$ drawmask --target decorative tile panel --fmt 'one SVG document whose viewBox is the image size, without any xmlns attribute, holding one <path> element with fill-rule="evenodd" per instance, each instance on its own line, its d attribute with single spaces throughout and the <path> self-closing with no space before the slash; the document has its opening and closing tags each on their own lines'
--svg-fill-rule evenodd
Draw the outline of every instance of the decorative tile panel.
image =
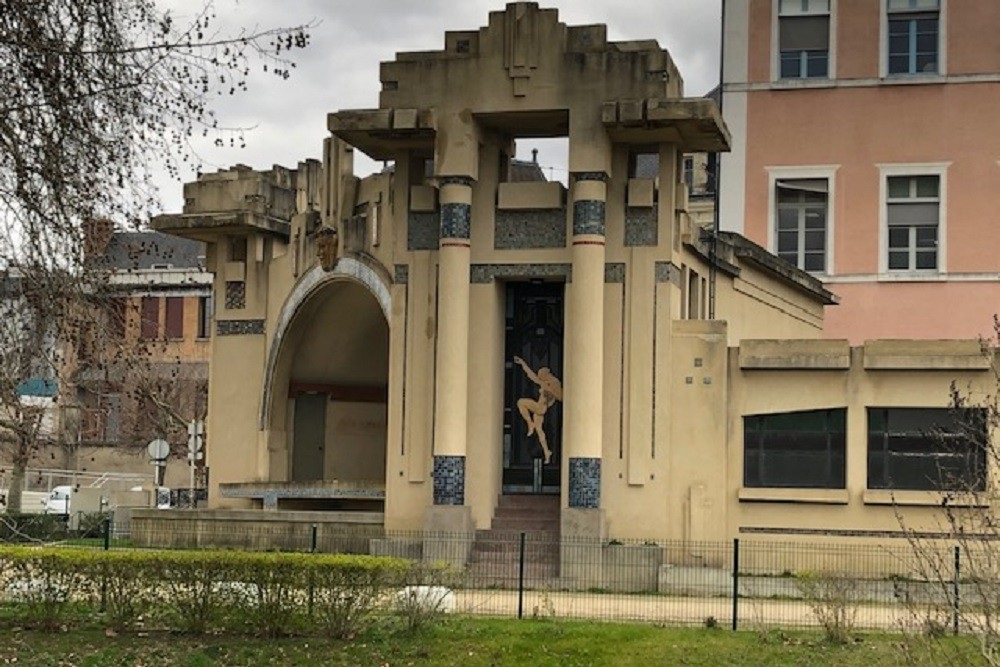
<svg viewBox="0 0 1000 667">
<path fill-rule="evenodd" d="M 265 333 L 265 322 L 261 319 L 255 319 L 251 320 L 216 320 L 216 334 L 221 336 L 238 335 L 260 335 Z"/>
<path fill-rule="evenodd" d="M 438 177 L 438 184 L 439 188 L 449 185 L 460 185 L 471 188 L 476 180 L 468 176 L 456 176 L 442 176 Z"/>
<path fill-rule="evenodd" d="M 463 203 L 447 203 L 440 206 L 440 238 L 469 239 L 471 227 L 471 205 Z"/>
<path fill-rule="evenodd" d="M 407 234 L 407 247 L 409 251 L 422 250 L 437 250 L 439 246 L 439 228 L 440 220 L 438 212 L 410 212 L 408 217 Z"/>
<path fill-rule="evenodd" d="M 624 246 L 656 246 L 658 242 L 657 207 L 645 208 L 630 207 L 626 208 L 624 235 Z"/>
<path fill-rule="evenodd" d="M 571 265 L 566 263 L 538 264 L 523 263 L 521 264 L 472 264 L 470 268 L 470 282 L 479 284 L 490 283 L 497 279 L 563 278 L 568 282 L 571 277 Z"/>
<path fill-rule="evenodd" d="M 246 305 L 245 282 L 241 281 L 227 281 L 225 284 L 225 309 L 243 309 Z"/>
<path fill-rule="evenodd" d="M 433 501 L 435 505 L 464 505 L 465 473 L 465 456 L 434 456 L 432 476 L 433 480 Z"/>
<path fill-rule="evenodd" d="M 600 507 L 601 458 L 569 457 L 569 507 L 576 508 L 596 509 Z"/>
<path fill-rule="evenodd" d="M 497 210 L 495 216 L 494 245 L 496 249 L 561 248 L 566 246 L 566 209 L 548 209 L 546 210 Z"/>
<path fill-rule="evenodd" d="M 394 277 L 393 282 L 397 284 L 408 284 L 408 265 L 402 264 L 396 264 L 394 267 Z"/>
<path fill-rule="evenodd" d="M 573 215 L 573 235 L 605 235 L 605 202 L 600 200 L 578 200 L 574 202 Z"/>
<path fill-rule="evenodd" d="M 620 284 L 625 282 L 625 267 L 624 263 L 605 263 L 605 272 L 604 283 L 618 283 Z"/>
<path fill-rule="evenodd" d="M 576 181 L 595 181 L 606 182 L 609 180 L 609 176 L 606 172 L 600 171 L 584 171 L 572 173 Z"/>
<path fill-rule="evenodd" d="M 681 286 L 681 270 L 671 262 L 667 261 L 659 261 L 655 263 L 655 281 L 659 283 L 668 282 L 673 283 L 679 287 Z"/>
</svg>

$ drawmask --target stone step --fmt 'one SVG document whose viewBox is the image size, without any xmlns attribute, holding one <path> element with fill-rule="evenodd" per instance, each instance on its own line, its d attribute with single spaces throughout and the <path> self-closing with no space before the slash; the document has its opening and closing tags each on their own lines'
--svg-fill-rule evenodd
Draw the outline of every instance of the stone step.
<svg viewBox="0 0 1000 667">
<path fill-rule="evenodd" d="M 491 587 L 511 589 L 516 589 L 520 579 L 519 567 L 518 563 L 499 565 L 488 563 L 478 563 L 470 565 L 467 571 L 467 584 L 476 587 Z M 535 584 L 550 581 L 558 577 L 559 572 L 558 563 L 525 563 L 524 580 L 529 587 Z"/>
<path fill-rule="evenodd" d="M 554 512 L 558 513 L 560 506 L 560 496 L 547 494 L 504 494 L 499 496 L 497 508 L 508 508 L 549 509 Z"/>
<path fill-rule="evenodd" d="M 558 517 L 532 516 L 512 516 L 499 514 L 494 516 L 491 526 L 492 531 L 516 534 L 523 532 L 530 533 L 539 532 L 550 533 L 557 536 L 560 528 L 560 522 Z"/>
</svg>

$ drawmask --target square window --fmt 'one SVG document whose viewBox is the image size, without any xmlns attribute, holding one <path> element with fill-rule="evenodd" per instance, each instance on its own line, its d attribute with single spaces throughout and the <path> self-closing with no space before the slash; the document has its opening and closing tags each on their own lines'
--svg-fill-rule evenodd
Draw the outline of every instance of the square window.
<svg viewBox="0 0 1000 667">
<path fill-rule="evenodd" d="M 744 416 L 744 487 L 820 488 L 844 488 L 846 479 L 846 409 L 823 410 Z"/>
<path fill-rule="evenodd" d="M 908 75 L 924 73 L 935 73 L 939 71 L 938 62 L 940 49 L 940 8 L 937 0 L 916 0 L 907 2 L 888 2 L 887 7 L 887 70 L 889 75 Z"/>
<path fill-rule="evenodd" d="M 887 266 L 890 271 L 930 271 L 938 269 L 938 255 L 940 211 L 940 175 L 916 175 L 912 176 L 889 176 L 886 180 L 886 220 L 888 225 L 887 234 Z"/>
<path fill-rule="evenodd" d="M 778 52 L 779 74 L 781 78 L 826 78 L 829 74 L 830 15 L 829 2 L 825 1 L 794 0 L 780 3 L 778 22 Z"/>
<path fill-rule="evenodd" d="M 989 440 L 984 410 L 975 408 L 954 409 L 942 408 L 868 408 L 868 489 L 952 490 L 971 491 L 983 490 L 986 485 L 986 456 Z"/>
<path fill-rule="evenodd" d="M 827 232 L 829 185 L 827 179 L 782 179 L 775 182 L 776 222 L 776 253 L 783 259 L 806 271 L 824 271 L 826 262 L 826 236 Z"/>
</svg>

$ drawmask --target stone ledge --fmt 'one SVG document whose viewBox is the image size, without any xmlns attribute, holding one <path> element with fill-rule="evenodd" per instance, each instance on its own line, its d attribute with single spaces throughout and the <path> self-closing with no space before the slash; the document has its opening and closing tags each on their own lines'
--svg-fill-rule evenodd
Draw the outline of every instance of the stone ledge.
<svg viewBox="0 0 1000 667">
<path fill-rule="evenodd" d="M 980 341 L 972 339 L 957 340 L 886 340 L 866 341 L 863 349 L 865 370 L 990 370 L 992 359 L 983 353 Z"/>
<path fill-rule="evenodd" d="M 742 340 L 739 347 L 739 368 L 749 370 L 849 370 L 851 363 L 850 343 L 846 340 L 801 339 L 803 340 Z"/>
<path fill-rule="evenodd" d="M 782 488 L 755 488 L 741 487 L 738 492 L 738 498 L 740 502 L 770 502 L 823 504 L 844 505 L 849 504 L 849 492 L 845 489 Z"/>
</svg>

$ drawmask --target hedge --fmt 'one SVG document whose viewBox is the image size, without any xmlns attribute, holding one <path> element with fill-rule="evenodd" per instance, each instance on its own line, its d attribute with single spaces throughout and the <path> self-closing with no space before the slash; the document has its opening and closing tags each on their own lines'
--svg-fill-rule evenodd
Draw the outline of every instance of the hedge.
<svg viewBox="0 0 1000 667">
<path fill-rule="evenodd" d="M 42 629 L 54 629 L 73 623 L 76 618 L 92 620 L 95 610 L 106 625 L 122 631 L 138 627 L 194 633 L 230 631 L 272 636 L 303 634 L 346 637 L 364 630 L 381 612 L 389 611 L 392 596 L 387 594 L 410 582 L 422 569 L 400 558 L 351 555 L 212 551 L 102 551 L 75 548 L 8 546 L 0 548 L 0 588 L 9 621 Z"/>
</svg>

